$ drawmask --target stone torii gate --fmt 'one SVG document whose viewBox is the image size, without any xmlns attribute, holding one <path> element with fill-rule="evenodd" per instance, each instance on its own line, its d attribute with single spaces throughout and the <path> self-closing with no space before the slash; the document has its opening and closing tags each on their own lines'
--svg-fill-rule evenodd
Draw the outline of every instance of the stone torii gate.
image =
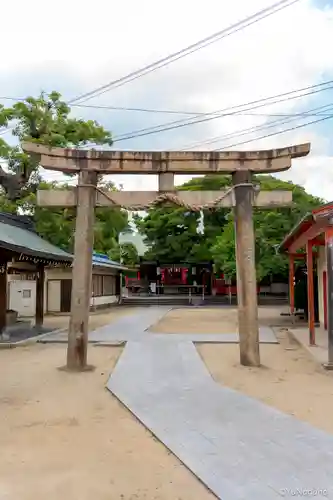
<svg viewBox="0 0 333 500">
<path fill-rule="evenodd" d="M 78 186 L 67 190 L 37 191 L 37 204 L 46 207 L 76 207 L 76 221 L 72 289 L 71 312 L 68 341 L 67 366 L 68 370 L 84 370 L 88 368 L 87 361 L 88 329 L 91 289 L 94 213 L 94 208 L 106 206 L 121 207 L 131 210 L 141 210 L 160 203 L 173 204 L 186 207 L 190 210 L 206 210 L 232 206 L 235 217 L 237 281 L 238 315 L 240 344 L 240 363 L 247 366 L 260 366 L 256 271 L 255 266 L 255 242 L 253 224 L 253 207 L 264 207 L 268 208 L 292 205 L 292 191 L 261 191 L 251 182 L 252 174 L 280 172 L 289 169 L 293 158 L 305 157 L 310 151 L 310 143 L 278 149 L 261 151 L 185 152 L 138 152 L 85 150 L 52 148 L 34 143 L 23 143 L 24 152 L 39 156 L 40 165 L 46 169 L 61 171 L 66 174 L 78 174 Z M 103 191 L 97 187 L 97 176 L 108 174 L 158 174 L 159 184 L 158 192 L 145 191 L 119 192 Z M 189 175 L 202 174 L 232 174 L 232 188 L 222 191 L 177 191 L 174 185 L 175 174 Z"/>
</svg>

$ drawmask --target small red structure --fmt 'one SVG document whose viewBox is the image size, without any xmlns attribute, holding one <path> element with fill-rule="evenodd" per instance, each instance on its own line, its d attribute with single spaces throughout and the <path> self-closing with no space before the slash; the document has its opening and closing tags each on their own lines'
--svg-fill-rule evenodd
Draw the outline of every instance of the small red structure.
<svg viewBox="0 0 333 500">
<path fill-rule="evenodd" d="M 294 288 L 295 270 L 295 261 L 298 259 L 305 259 L 307 267 L 308 320 L 309 330 L 309 341 L 310 345 L 315 345 L 316 341 L 315 336 L 315 327 L 314 288 L 313 271 L 315 263 L 317 267 L 318 285 L 318 294 L 319 320 L 325 329 L 330 328 L 329 322 L 328 305 L 329 294 L 328 287 L 330 276 L 333 272 L 327 264 L 328 250 L 333 238 L 333 201 L 320 207 L 314 210 L 303 218 L 284 239 L 280 246 L 280 250 L 288 253 L 289 257 L 289 291 L 290 311 L 293 315 L 295 311 L 295 292 Z M 333 338 L 332 340 L 332 356 L 333 354 Z M 333 331 L 333 323 L 331 327 Z"/>
</svg>

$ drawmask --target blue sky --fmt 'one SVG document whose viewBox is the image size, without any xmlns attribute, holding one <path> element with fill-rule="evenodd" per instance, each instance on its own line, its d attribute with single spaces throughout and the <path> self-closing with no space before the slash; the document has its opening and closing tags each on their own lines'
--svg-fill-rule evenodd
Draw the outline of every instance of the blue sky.
<svg viewBox="0 0 333 500">
<path fill-rule="evenodd" d="M 333 0 L 313 0 L 314 5 L 319 8 L 321 9 L 330 8 L 333 6 Z"/>
<path fill-rule="evenodd" d="M 2 12 L 4 21 L 3 38 L 11 41 L 3 52 L 0 62 L 0 95 L 23 97 L 29 94 L 37 94 L 42 90 L 58 90 L 68 99 L 113 80 L 234 23 L 272 4 L 273 0 L 237 0 L 227 5 L 219 0 L 206 0 L 204 4 L 198 0 L 170 1 L 162 6 L 152 0 L 126 0 L 116 3 L 105 0 L 95 0 L 93 9 L 87 0 L 57 1 L 57 11 L 50 0 L 36 0 L 29 4 L 23 0 L 3 1 Z M 300 0 L 297 4 L 269 18 L 183 59 L 130 83 L 91 100 L 87 104 L 209 112 L 333 79 L 333 59 L 328 49 L 333 43 L 333 1 Z M 307 158 L 296 162 L 282 177 L 304 185 L 309 192 L 329 199 L 333 186 L 333 177 L 331 165 L 333 154 L 333 121 L 328 120 L 319 124 L 261 140 L 255 140 L 237 149 L 252 149 L 278 147 L 294 143 L 312 141 L 312 154 Z M 208 139 L 269 122 L 269 117 L 240 115 L 210 121 L 202 124 L 117 143 L 115 147 L 122 149 L 141 149 L 145 150 L 181 148 L 202 141 L 201 149 L 227 146 L 229 141 L 217 142 L 210 146 L 204 144 Z M 74 115 L 98 120 L 116 136 L 121 134 L 186 117 L 176 115 L 73 108 Z M 257 110 L 262 113 L 297 113 L 333 102 L 333 90 Z M 155 188 L 156 182 L 153 178 L 126 177 L 118 180 L 128 188 Z M 239 139 L 254 139 L 266 132 L 262 131 Z M 311 117 L 290 123 L 296 125 L 317 119 Z M 15 19 L 16 29 L 13 37 L 11 19 Z M 48 178 L 59 178 L 59 174 L 51 173 Z M 45 22 L 45 12 L 52 11 Z"/>
</svg>

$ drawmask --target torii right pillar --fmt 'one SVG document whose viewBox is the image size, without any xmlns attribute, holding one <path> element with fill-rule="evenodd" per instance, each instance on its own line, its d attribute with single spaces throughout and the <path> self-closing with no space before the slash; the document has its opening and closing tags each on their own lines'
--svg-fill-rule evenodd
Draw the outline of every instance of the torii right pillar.
<svg viewBox="0 0 333 500">
<path fill-rule="evenodd" d="M 235 223 L 236 262 L 237 278 L 238 323 L 239 332 L 240 352 L 240 361 L 242 365 L 249 366 L 260 366 L 259 339 L 258 311 L 257 296 L 257 285 L 255 259 L 255 242 L 253 222 L 253 202 L 254 188 L 251 182 L 251 172 L 239 171 L 232 175 L 235 194 L 235 205 L 234 209 Z"/>
<path fill-rule="evenodd" d="M 240 363 L 245 366 L 260 366 L 258 307 L 257 286 L 255 251 L 255 239 L 253 221 L 253 209 L 255 197 L 255 187 L 252 183 L 252 174 L 258 172 L 254 163 L 264 161 L 259 152 L 243 152 L 243 158 L 239 158 L 239 168 L 232 173 L 235 198 L 234 209 L 235 229 L 237 288 L 238 314 L 238 320 L 240 351 Z M 280 170 L 286 170 L 291 167 L 291 160 L 308 154 L 310 150 L 310 144 L 300 147 L 291 147 L 288 156 L 280 154 L 279 150 L 272 150 L 270 155 L 266 156 L 266 165 L 261 167 L 260 173 L 273 173 Z M 248 169 L 244 168 L 245 164 L 249 165 Z"/>
</svg>

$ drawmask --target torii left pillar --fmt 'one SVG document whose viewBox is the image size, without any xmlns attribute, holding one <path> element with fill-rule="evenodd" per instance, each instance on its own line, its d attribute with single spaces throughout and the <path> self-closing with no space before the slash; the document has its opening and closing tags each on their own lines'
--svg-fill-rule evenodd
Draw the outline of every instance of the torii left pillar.
<svg viewBox="0 0 333 500">
<path fill-rule="evenodd" d="M 94 239 L 94 210 L 96 197 L 97 175 L 94 171 L 82 170 L 79 175 L 77 191 L 76 222 L 74 252 L 75 258 L 73 263 L 71 305 L 71 316 L 69 325 L 67 359 L 67 370 L 80 371 L 91 369 L 87 364 L 87 351 L 92 277 L 92 259 Z"/>
</svg>

